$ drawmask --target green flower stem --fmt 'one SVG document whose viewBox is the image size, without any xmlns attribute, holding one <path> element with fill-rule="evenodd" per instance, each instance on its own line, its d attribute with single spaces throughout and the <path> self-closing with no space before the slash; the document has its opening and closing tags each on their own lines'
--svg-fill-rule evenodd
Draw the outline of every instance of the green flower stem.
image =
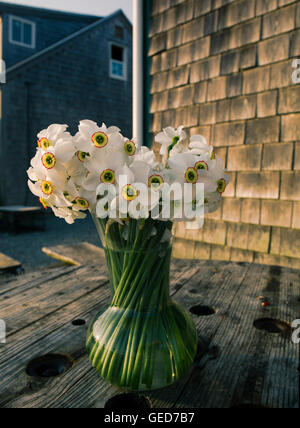
<svg viewBox="0 0 300 428">
<path fill-rule="evenodd" d="M 134 365 L 132 372 L 132 377 L 129 381 L 134 387 L 138 386 L 136 384 L 140 377 L 140 373 L 142 365 L 142 360 L 144 349 L 147 345 L 148 331 L 151 325 L 154 312 L 152 309 L 152 312 L 148 312 L 146 316 L 146 321 L 143 322 L 143 326 L 141 336 L 137 346 L 136 357 Z M 161 289 L 163 285 L 163 281 L 161 281 L 161 286 L 155 289 L 154 286 L 157 280 L 157 273 L 153 275 L 153 279 L 150 281 L 147 289 L 145 289 L 145 300 L 142 299 L 142 308 L 145 303 L 149 300 L 151 302 L 148 307 L 157 308 L 159 305 L 159 300 Z M 156 293 L 152 291 L 157 289 L 159 291 Z M 158 267 L 161 268 L 160 264 Z"/>
<path fill-rule="evenodd" d="M 109 220 L 95 220 L 105 249 L 111 284 L 112 300 L 109 309 L 100 315 L 92 325 L 88 332 L 87 347 L 94 367 L 103 378 L 125 389 L 136 390 L 159 388 L 178 380 L 191 364 L 196 352 L 197 338 L 195 329 L 187 314 L 171 302 L 169 294 L 169 273 L 171 254 L 170 241 L 161 242 L 166 231 L 171 231 L 173 225 L 169 222 L 161 222 L 150 219 L 137 221 L 132 219 L 121 224 L 113 223 Z"/>
<path fill-rule="evenodd" d="M 125 311 L 115 327 L 113 332 L 107 344 L 108 349 L 109 348 L 111 343 L 114 341 L 120 330 L 123 326 L 123 319 L 127 320 L 127 313 L 130 309 L 135 307 L 135 303 L 138 298 L 140 294 L 140 289 L 136 288 L 136 292 L 133 296 L 133 302 L 128 302 L 127 306 L 125 301 L 125 303 L 123 307 L 127 307 L 126 311 Z M 102 357 L 100 362 L 102 366 L 106 367 L 106 361 L 109 355 L 105 354 Z M 136 322 L 135 329 L 133 333 L 133 338 L 134 340 L 136 335 L 137 337 L 138 322 Z M 148 272 L 144 271 L 141 276 L 148 277 Z M 100 354 L 96 354 L 98 355 L 95 355 L 95 359 L 99 359 Z M 130 358 L 132 355 L 133 350 L 134 348 L 134 344 L 132 347 L 132 351 L 130 354 Z M 139 275 L 136 280 L 137 282 L 139 279 Z M 141 281 L 142 285 L 145 281 Z M 151 265 L 150 268 L 148 269 L 151 269 Z"/>
</svg>

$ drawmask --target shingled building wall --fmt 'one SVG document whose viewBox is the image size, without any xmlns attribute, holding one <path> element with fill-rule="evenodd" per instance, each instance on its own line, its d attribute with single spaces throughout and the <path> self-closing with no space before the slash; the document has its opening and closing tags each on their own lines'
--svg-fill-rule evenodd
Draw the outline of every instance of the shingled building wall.
<svg viewBox="0 0 300 428">
<path fill-rule="evenodd" d="M 300 56 L 300 1 L 288 0 L 153 0 L 150 36 L 150 49 L 152 82 L 151 95 L 152 133 L 168 125 L 176 127 L 184 123 L 191 135 L 201 133 L 214 145 L 219 156 L 224 159 L 231 181 L 225 193 L 221 208 L 217 212 L 207 216 L 204 227 L 201 231 L 186 231 L 182 225 L 178 229 L 175 251 L 176 256 L 190 258 L 246 261 L 300 268 L 300 84 L 293 83 L 292 74 L 295 70 L 292 66 L 293 60 Z"/>
</svg>

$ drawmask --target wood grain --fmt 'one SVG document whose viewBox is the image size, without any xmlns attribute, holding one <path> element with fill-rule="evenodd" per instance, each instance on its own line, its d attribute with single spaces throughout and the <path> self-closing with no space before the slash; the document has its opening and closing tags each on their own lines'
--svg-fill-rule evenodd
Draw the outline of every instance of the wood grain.
<svg viewBox="0 0 300 428">
<path fill-rule="evenodd" d="M 2 253 L 0 253 L 0 274 L 4 273 L 3 274 L 11 272 L 15 272 L 22 267 L 20 262 L 9 257 Z"/>
<path fill-rule="evenodd" d="M 153 407 L 164 408 L 224 408 L 250 406 L 277 408 L 299 408 L 299 346 L 292 343 L 290 330 L 287 334 L 273 334 L 255 329 L 253 322 L 261 318 L 272 318 L 289 323 L 300 317 L 299 283 L 300 272 L 295 270 L 242 263 L 191 261 L 178 260 L 171 265 L 171 296 L 188 310 L 197 305 L 210 307 L 215 313 L 209 316 L 192 315 L 200 337 L 204 338 L 207 348 L 199 354 L 190 372 L 179 382 L 168 388 L 144 394 L 150 398 Z M 103 408 L 108 399 L 120 393 L 118 389 L 101 380 L 92 367 L 85 352 L 85 338 L 87 325 L 75 326 L 71 323 L 75 319 L 82 319 L 89 323 L 98 311 L 104 311 L 109 302 L 109 289 L 105 265 L 75 267 L 60 267 L 39 275 L 33 274 L 18 278 L 0 288 L 0 318 L 6 320 L 8 325 L 8 343 L 0 347 L 0 408 Z M 69 355 L 75 362 L 74 366 L 61 376 L 43 381 L 37 381 L 26 374 L 25 369 L 29 361 L 38 356 L 56 352 Z M 262 307 L 261 297 L 269 301 L 270 306 Z"/>
<path fill-rule="evenodd" d="M 63 262 L 71 265 L 80 266 L 88 264 L 92 264 L 105 263 L 105 255 L 104 250 L 98 247 L 87 242 L 82 243 L 73 245 L 60 245 L 53 247 L 43 247 L 41 251 L 50 257 Z"/>
</svg>

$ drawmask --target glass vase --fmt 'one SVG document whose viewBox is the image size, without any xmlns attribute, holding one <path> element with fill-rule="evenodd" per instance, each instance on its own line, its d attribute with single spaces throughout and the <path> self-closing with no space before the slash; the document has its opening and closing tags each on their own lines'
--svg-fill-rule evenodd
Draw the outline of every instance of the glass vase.
<svg viewBox="0 0 300 428">
<path fill-rule="evenodd" d="M 99 313 L 89 327 L 87 338 L 87 350 L 93 366 L 102 378 L 124 390 L 139 391 L 158 389 L 176 382 L 187 372 L 195 359 L 197 347 L 197 333 L 191 317 L 177 304 L 170 299 L 169 289 L 170 265 L 173 239 L 171 222 L 158 221 L 153 219 L 139 220 L 129 219 L 122 224 L 106 219 L 99 219 L 93 214 L 94 220 L 105 250 L 111 289 L 111 302 L 107 311 Z"/>
</svg>

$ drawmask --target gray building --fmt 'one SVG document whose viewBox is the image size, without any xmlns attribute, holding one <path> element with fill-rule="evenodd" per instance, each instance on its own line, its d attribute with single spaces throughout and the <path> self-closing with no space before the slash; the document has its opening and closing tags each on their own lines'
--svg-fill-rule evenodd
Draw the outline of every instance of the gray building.
<svg viewBox="0 0 300 428">
<path fill-rule="evenodd" d="M 6 81 L 1 83 L 0 142 L 0 205 L 26 205 L 34 201 L 27 188 L 26 170 L 36 149 L 36 134 L 52 123 L 65 123 L 70 125 L 70 131 L 75 133 L 79 120 L 90 119 L 102 123 L 118 125 L 127 136 L 131 139 L 132 126 L 132 26 L 121 10 L 107 17 L 90 16 L 0 3 L 1 33 L 0 51 L 3 63 L 7 66 Z"/>
</svg>

